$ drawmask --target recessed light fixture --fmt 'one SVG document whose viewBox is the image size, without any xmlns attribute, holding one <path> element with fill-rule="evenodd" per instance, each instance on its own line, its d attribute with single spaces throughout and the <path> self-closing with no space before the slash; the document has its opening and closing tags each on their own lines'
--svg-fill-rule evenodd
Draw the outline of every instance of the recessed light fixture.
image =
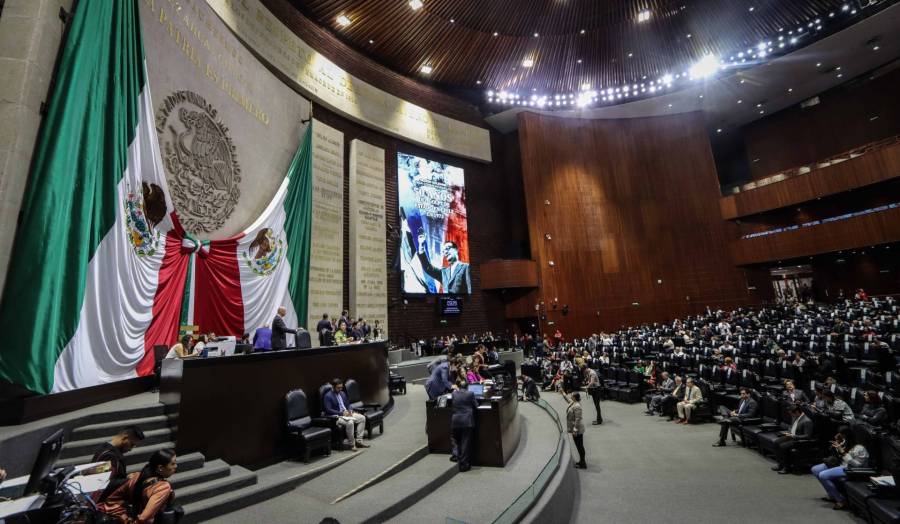
<svg viewBox="0 0 900 524">
<path fill-rule="evenodd" d="M 581 85 L 581 89 L 584 91 L 589 90 L 591 86 L 589 83 L 584 83 Z"/>
<path fill-rule="evenodd" d="M 526 68 L 532 68 L 534 64 L 534 60 L 531 58 L 524 58 L 521 65 Z"/>
<path fill-rule="evenodd" d="M 715 131 L 718 133 L 722 133 L 722 128 L 719 128 Z"/>
<path fill-rule="evenodd" d="M 577 59 L 577 63 L 580 64 L 582 63 L 582 59 Z"/>
<path fill-rule="evenodd" d="M 481 85 L 482 81 L 480 80 L 476 80 L 476 84 L 479 85 Z"/>
<path fill-rule="evenodd" d="M 368 41 L 370 45 L 373 44 L 374 44 L 374 40 L 371 39 Z"/>
<path fill-rule="evenodd" d="M 878 51 L 880 48 L 880 46 L 876 45 L 872 47 L 873 51 Z"/>
<path fill-rule="evenodd" d="M 686 38 L 690 39 L 691 37 L 692 39 L 692 34 L 690 33 L 689 32 L 686 36 Z"/>
<path fill-rule="evenodd" d="M 422 8 L 424 4 L 421 0 L 410 0 L 409 2 L 409 6 L 414 10 L 418 10 Z"/>
<path fill-rule="evenodd" d="M 755 7 L 753 6 L 749 7 L 748 10 L 749 12 L 753 12 L 755 9 Z"/>
<path fill-rule="evenodd" d="M 346 27 L 350 25 L 351 21 L 347 16 L 342 14 L 342 15 L 338 16 L 336 20 L 337 24 L 342 27 Z"/>
<path fill-rule="evenodd" d="M 816 63 L 816 67 L 821 67 L 822 63 L 821 62 L 817 62 L 819 63 Z"/>
<path fill-rule="evenodd" d="M 420 67 L 420 72 L 427 75 L 431 74 L 433 70 L 432 66 L 425 64 Z"/>
<path fill-rule="evenodd" d="M 737 102 L 738 104 L 742 104 L 742 100 L 740 98 Z"/>
<path fill-rule="evenodd" d="M 585 29 L 581 29 L 580 32 L 580 34 L 584 35 L 586 32 L 586 30 Z"/>
<path fill-rule="evenodd" d="M 536 31 L 533 35 L 533 37 L 537 38 L 538 36 L 539 38 L 539 33 L 537 32 Z"/>
<path fill-rule="evenodd" d="M 692 78 L 707 78 L 712 76 L 719 70 L 719 59 L 715 56 L 711 54 L 708 54 L 694 64 L 690 69 L 690 74 Z"/>
<path fill-rule="evenodd" d="M 499 34 L 498 32 L 494 32 L 492 35 L 493 37 L 497 37 Z"/>
<path fill-rule="evenodd" d="M 455 19 L 452 18 L 449 20 L 451 24 L 454 23 L 455 23 Z"/>
<path fill-rule="evenodd" d="M 640 12 L 639 13 L 637 19 L 638 23 L 646 22 L 650 19 L 651 13 L 652 12 L 648 10 L 644 10 Z"/>
<path fill-rule="evenodd" d="M 765 112 L 765 110 L 761 110 L 760 109 L 759 114 L 764 114 Z"/>
<path fill-rule="evenodd" d="M 674 107 L 673 106 L 673 104 L 669 103 L 668 106 L 670 108 Z"/>
</svg>

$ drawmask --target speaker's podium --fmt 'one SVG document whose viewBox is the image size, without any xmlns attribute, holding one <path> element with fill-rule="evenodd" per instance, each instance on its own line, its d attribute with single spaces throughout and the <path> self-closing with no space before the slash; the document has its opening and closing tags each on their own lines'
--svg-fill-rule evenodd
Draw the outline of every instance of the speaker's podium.
<svg viewBox="0 0 900 524">
<path fill-rule="evenodd" d="M 473 465 L 503 467 L 517 449 L 520 438 L 520 419 L 517 412 L 518 399 L 516 387 L 509 387 L 479 398 L 479 407 L 476 412 L 473 458 Z M 426 401 L 426 429 L 429 452 L 450 454 L 451 450 L 451 432 L 450 423 L 452 411 L 452 400 L 445 397 Z"/>
</svg>

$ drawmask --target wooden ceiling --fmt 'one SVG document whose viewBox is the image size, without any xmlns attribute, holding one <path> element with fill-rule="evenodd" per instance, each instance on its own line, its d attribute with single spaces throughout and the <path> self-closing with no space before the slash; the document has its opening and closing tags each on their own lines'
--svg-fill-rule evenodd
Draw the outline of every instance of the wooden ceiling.
<svg viewBox="0 0 900 524">
<path fill-rule="evenodd" d="M 297 9 L 359 51 L 402 74 L 435 83 L 454 92 L 480 93 L 492 89 L 532 90 L 547 94 L 573 92 L 586 83 L 597 89 L 678 72 L 709 52 L 723 57 L 802 26 L 806 32 L 808 24 L 817 19 L 825 20 L 823 32 L 834 28 L 845 3 L 855 6 L 855 0 L 422 0 L 424 7 L 414 11 L 407 0 L 290 0 Z M 347 27 L 340 27 L 336 19 L 343 14 L 352 21 Z M 419 71 L 422 65 L 432 65 L 432 74 L 425 76 Z M 650 11 L 649 21 L 638 22 L 639 12 Z M 535 60 L 532 68 L 521 66 L 526 57 Z M 831 11 L 839 15 L 829 20 Z"/>
</svg>

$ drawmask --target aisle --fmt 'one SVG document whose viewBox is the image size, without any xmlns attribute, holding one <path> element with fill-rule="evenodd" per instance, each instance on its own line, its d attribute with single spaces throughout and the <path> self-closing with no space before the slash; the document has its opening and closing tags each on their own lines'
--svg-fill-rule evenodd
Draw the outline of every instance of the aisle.
<svg viewBox="0 0 900 524">
<path fill-rule="evenodd" d="M 848 512 L 832 511 L 831 505 L 820 500 L 824 493 L 819 484 L 811 475 L 779 475 L 769 469 L 774 463 L 755 452 L 730 443 L 725 449 L 712 447 L 718 436 L 718 425 L 711 423 L 694 426 L 680 426 L 656 416 L 645 416 L 643 406 L 608 401 L 601 404 L 605 423 L 600 426 L 587 425 L 585 440 L 588 470 L 579 471 L 580 501 L 574 523 L 616 522 L 621 524 L 656 522 L 796 522 L 843 523 L 864 522 Z M 553 405 L 565 419 L 565 403 L 558 394 L 543 393 L 542 397 Z M 583 401 L 586 420 L 593 420 L 595 411 L 590 400 Z"/>
</svg>

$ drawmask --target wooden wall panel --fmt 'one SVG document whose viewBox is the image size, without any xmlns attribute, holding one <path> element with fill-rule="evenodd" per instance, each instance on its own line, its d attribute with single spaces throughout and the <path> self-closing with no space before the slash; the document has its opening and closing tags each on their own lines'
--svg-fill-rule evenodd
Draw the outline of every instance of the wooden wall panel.
<svg viewBox="0 0 900 524">
<path fill-rule="evenodd" d="M 622 120 L 581 120 L 522 113 L 519 130 L 532 257 L 538 262 L 541 282 L 540 294 L 549 320 L 556 323 L 567 337 L 582 336 L 604 329 L 648 321 L 662 321 L 711 307 L 734 307 L 754 300 L 748 293 L 744 272 L 732 265 L 726 247 L 737 238 L 736 225 L 722 220 L 719 209 L 719 188 L 707 133 L 700 113 L 653 118 Z M 569 305 L 569 315 L 562 315 L 562 305 Z"/>
<path fill-rule="evenodd" d="M 521 260 L 502 259 L 492 260 L 481 264 L 482 289 L 504 289 L 538 287 L 538 270 L 536 262 L 532 260 Z"/>
<path fill-rule="evenodd" d="M 315 118 L 344 133 L 345 145 L 357 138 L 385 150 L 385 185 L 387 241 L 388 316 L 392 343 L 405 343 L 411 340 L 453 333 L 460 335 L 491 330 L 496 332 L 505 328 L 505 305 L 501 298 L 492 292 L 482 292 L 480 267 L 481 263 L 506 256 L 504 238 L 527 236 L 524 209 L 522 202 L 510 197 L 507 167 L 499 160 L 492 164 L 485 164 L 440 153 L 407 143 L 364 127 L 314 103 L 313 112 Z M 397 151 L 416 155 L 461 167 L 465 170 L 469 232 L 469 245 L 473 294 L 464 298 L 464 314 L 457 317 L 445 317 L 446 323 L 441 323 L 436 297 L 402 296 L 397 256 L 399 247 L 399 231 L 397 177 Z M 349 276 L 349 194 L 344 195 L 344 274 Z M 493 135 L 494 159 L 502 159 L 502 140 Z M 345 149 L 345 187 L 349 182 L 349 144 Z M 344 287 L 343 305 L 347 307 L 349 300 L 349 284 Z"/>
<path fill-rule="evenodd" d="M 872 246 L 892 242 L 900 241 L 900 207 L 884 211 L 838 221 L 767 236 L 738 240 L 732 243 L 730 247 L 734 263 L 740 265 L 777 261 Z"/>
<path fill-rule="evenodd" d="M 356 51 L 341 41 L 328 31 L 303 15 L 287 0 L 261 0 L 262 4 L 305 42 L 331 61 L 358 78 L 407 101 L 446 116 L 453 118 L 481 127 L 486 127 L 478 108 L 428 85 L 399 74 Z"/>
<path fill-rule="evenodd" d="M 763 178 L 783 170 L 811 163 L 849 150 L 860 145 L 885 138 L 900 133 L 900 106 L 896 100 L 900 87 L 900 68 L 882 77 L 860 83 L 851 83 L 818 95 L 821 104 L 807 108 L 795 106 L 749 124 L 743 128 L 746 151 L 751 177 L 755 179 Z"/>
<path fill-rule="evenodd" d="M 732 195 L 720 198 L 720 206 L 722 217 L 726 219 L 733 219 L 797 204 L 872 184 L 900 177 L 900 142 L 882 149 L 798 176 Z"/>
</svg>

